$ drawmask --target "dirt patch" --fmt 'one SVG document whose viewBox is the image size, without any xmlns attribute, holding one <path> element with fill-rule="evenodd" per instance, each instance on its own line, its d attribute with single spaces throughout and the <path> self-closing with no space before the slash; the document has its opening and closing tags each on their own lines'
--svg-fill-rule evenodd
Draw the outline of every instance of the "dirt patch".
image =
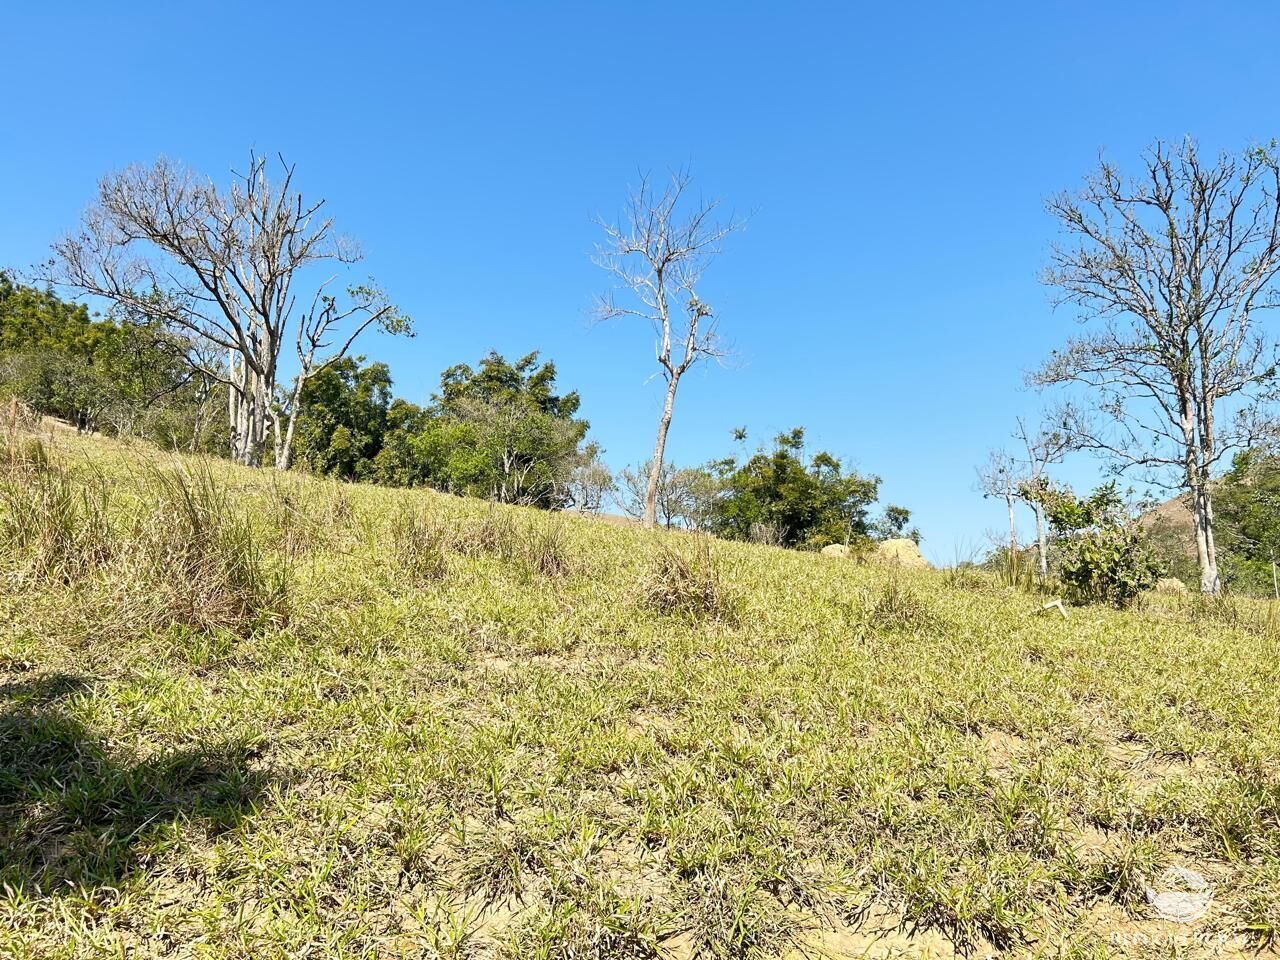
<svg viewBox="0 0 1280 960">
<path fill-rule="evenodd" d="M 1201 776 L 1211 774 L 1214 765 L 1206 758 L 1199 757 L 1193 758 L 1155 751 L 1144 741 L 1132 735 L 1123 735 L 1104 742 L 1103 749 L 1109 760 L 1121 770 L 1139 793 L 1149 793 L 1171 778 L 1192 775 Z"/>
<path fill-rule="evenodd" d="M 1019 735 L 996 729 L 988 729 L 980 732 L 979 737 L 988 765 L 997 772 L 1007 772 L 1015 766 L 1025 750 L 1027 741 Z"/>
<path fill-rule="evenodd" d="M 806 936 L 804 945 L 789 955 L 794 960 L 802 958 L 823 958 L 827 960 L 883 960 L 906 958 L 914 960 L 950 960 L 957 956 L 954 944 L 940 931 L 915 930 L 898 912 L 878 906 L 868 910 L 856 924 L 815 931 Z M 990 956 L 989 950 L 979 947 L 974 956 Z"/>
</svg>

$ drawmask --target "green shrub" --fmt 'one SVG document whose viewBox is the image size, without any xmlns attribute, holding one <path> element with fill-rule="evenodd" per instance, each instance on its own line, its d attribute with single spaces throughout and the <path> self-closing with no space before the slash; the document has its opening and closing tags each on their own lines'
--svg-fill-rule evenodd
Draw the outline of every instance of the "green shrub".
<svg viewBox="0 0 1280 960">
<path fill-rule="evenodd" d="M 1069 489 L 1046 486 L 1036 491 L 1036 497 L 1044 506 L 1052 530 L 1058 559 L 1058 574 L 1069 600 L 1078 603 L 1100 602 L 1123 608 L 1128 606 L 1144 591 L 1152 588 L 1163 574 L 1163 567 L 1145 541 L 1115 483 L 1101 485 L 1086 497 L 1077 497 Z"/>
<path fill-rule="evenodd" d="M 1061 564 L 1059 574 L 1070 599 L 1076 602 L 1102 602 L 1121 608 L 1129 605 L 1140 593 L 1153 587 L 1162 574 L 1162 567 L 1148 548 L 1143 545 L 1137 532 L 1121 526 L 1107 526 L 1086 531 L 1060 545 Z"/>
</svg>

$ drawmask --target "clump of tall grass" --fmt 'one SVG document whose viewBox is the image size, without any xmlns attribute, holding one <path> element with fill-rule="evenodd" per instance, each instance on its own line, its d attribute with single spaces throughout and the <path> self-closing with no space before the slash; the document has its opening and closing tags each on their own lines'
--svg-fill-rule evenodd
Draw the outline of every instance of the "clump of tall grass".
<svg viewBox="0 0 1280 960">
<path fill-rule="evenodd" d="M 193 470 L 151 471 L 151 486 L 156 507 L 137 532 L 135 556 L 139 562 L 138 577 L 161 591 L 167 613 L 171 620 L 204 629 L 222 628 L 245 633 L 266 622 L 286 621 L 289 577 L 287 565 L 269 562 L 261 546 L 262 536 L 241 504 L 235 503 L 206 465 Z"/>
<path fill-rule="evenodd" d="M 0 543 L 20 564 L 20 575 L 42 580 L 58 580 L 69 583 L 111 559 L 117 551 L 117 543 L 108 519 L 108 491 L 105 483 L 96 474 L 80 482 L 54 467 L 43 452 L 34 462 L 39 468 L 25 476 L 12 474 L 0 482 Z"/>
<path fill-rule="evenodd" d="M 991 588 L 994 584 L 994 579 L 989 572 L 981 567 L 977 550 L 973 549 L 966 550 L 957 545 L 953 563 L 942 571 L 944 581 L 949 588 L 964 590 L 982 590 Z"/>
<path fill-rule="evenodd" d="M 1280 601 L 1236 596 L 1224 593 L 1213 595 L 1195 592 L 1184 599 L 1182 608 L 1188 621 L 1194 624 L 1234 628 L 1247 631 L 1263 637 L 1280 637 Z"/>
<path fill-rule="evenodd" d="M 46 445 L 37 437 L 26 436 L 14 431 L 0 432 L 0 473 L 10 478 L 45 473 L 53 469 L 53 461 Z"/>
<path fill-rule="evenodd" d="M 243 633 L 264 622 L 285 620 L 288 583 L 288 568 L 268 561 L 261 547 L 261 536 L 241 504 L 235 503 L 206 466 L 193 472 L 150 470 L 148 476 L 148 509 L 131 524 L 117 513 L 113 524 L 111 487 L 102 476 L 91 471 L 66 471 L 56 465 L 42 446 L 27 446 L 22 469 L 0 478 L 0 545 L 13 559 L 19 579 L 70 584 L 94 570 L 130 586 L 130 591 L 146 599 L 147 619 L 181 623 L 204 629 L 224 628 Z"/>
<path fill-rule="evenodd" d="M 315 547 L 324 530 L 309 514 L 299 485 L 282 480 L 278 475 L 273 475 L 269 491 L 270 514 L 280 547 L 288 557 L 299 557 Z"/>
<path fill-rule="evenodd" d="M 993 578 L 976 566 L 971 564 L 960 564 L 944 568 L 942 574 L 944 583 L 952 589 L 978 591 L 991 589 L 994 583 Z"/>
<path fill-rule="evenodd" d="M 525 560 L 532 571 L 543 576 L 555 578 L 569 575 L 573 568 L 570 552 L 567 545 L 563 523 L 557 520 L 549 520 L 541 522 L 531 522 L 525 533 L 522 546 Z"/>
<path fill-rule="evenodd" d="M 491 507 L 479 520 L 464 524 L 454 529 L 448 541 L 450 548 L 465 556 L 473 558 L 485 556 L 522 563 L 533 573 L 549 577 L 562 577 L 572 573 L 573 565 L 562 522 L 549 518 L 530 519 L 522 526 L 509 511 Z"/>
<path fill-rule="evenodd" d="M 892 575 L 885 583 L 869 608 L 867 618 L 870 625 L 880 630 L 919 630 L 933 626 L 936 622 L 936 617 L 928 603 L 914 590 L 901 582 L 898 576 Z"/>
<path fill-rule="evenodd" d="M 403 506 L 392 518 L 390 530 L 390 544 L 398 571 L 416 585 L 443 579 L 448 573 L 447 555 L 450 549 L 451 535 L 447 528 L 437 521 L 425 517 L 417 510 L 407 506 Z"/>
<path fill-rule="evenodd" d="M 999 580 L 1004 586 L 1029 592 L 1035 592 L 1039 585 L 1035 561 L 1018 550 L 1004 550 L 998 570 Z"/>
<path fill-rule="evenodd" d="M 667 543 L 662 544 L 640 583 L 640 604 L 659 613 L 697 620 L 718 620 L 732 623 L 738 620 L 740 603 L 738 597 L 723 578 L 707 538 L 694 536 L 691 546 L 677 546 Z"/>
<path fill-rule="evenodd" d="M 467 557 L 495 556 L 501 559 L 510 559 L 519 555 L 519 532 L 510 513 L 490 507 L 481 519 L 461 526 L 454 531 L 453 548 Z"/>
<path fill-rule="evenodd" d="M 10 439 L 35 430 L 39 423 L 39 415 L 30 407 L 15 397 L 0 398 L 0 435 Z"/>
<path fill-rule="evenodd" d="M 1188 618 L 1192 623 L 1220 626 L 1242 626 L 1247 619 L 1238 600 L 1234 597 L 1224 594 L 1213 594 L 1195 593 L 1187 596 L 1184 608 Z"/>
</svg>

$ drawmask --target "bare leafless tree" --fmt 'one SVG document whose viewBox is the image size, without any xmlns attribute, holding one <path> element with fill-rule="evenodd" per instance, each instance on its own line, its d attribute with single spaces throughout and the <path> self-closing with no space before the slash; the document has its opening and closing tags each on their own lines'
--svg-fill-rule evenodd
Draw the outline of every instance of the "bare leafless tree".
<svg viewBox="0 0 1280 960">
<path fill-rule="evenodd" d="M 1202 591 L 1212 593 L 1220 588 L 1213 524 L 1211 477 L 1224 457 L 1253 443 L 1264 423 L 1264 406 L 1275 389 L 1277 345 L 1258 328 L 1258 311 L 1278 305 L 1274 281 L 1280 266 L 1280 168 L 1274 146 L 1250 149 L 1239 157 L 1223 153 L 1210 162 L 1201 158 L 1194 140 L 1157 144 L 1144 153 L 1141 175 L 1128 179 L 1105 159 L 1077 194 L 1060 193 L 1047 204 L 1067 236 L 1055 249 L 1043 280 L 1057 289 L 1059 302 L 1076 306 L 1092 328 L 1055 354 L 1033 378 L 1038 384 L 1083 384 L 1091 389 L 1091 410 L 1067 407 L 1064 418 L 1079 445 L 1106 454 L 1119 469 L 1139 468 L 1147 481 L 1190 492 Z"/>
<path fill-rule="evenodd" d="M 1016 458 L 1004 450 L 991 450 L 984 464 L 977 469 L 979 488 L 985 497 L 1000 499 L 1005 502 L 1008 515 L 1009 537 L 1008 546 L 1011 557 L 1016 556 L 1019 548 L 1016 521 L 1015 508 L 1020 499 L 1020 488 L 1027 476 Z"/>
<path fill-rule="evenodd" d="M 1023 478 L 1019 492 L 1021 497 L 1031 508 L 1035 517 L 1039 572 L 1042 579 L 1048 576 L 1048 539 L 1043 494 L 1049 487 L 1048 467 L 1061 462 L 1074 446 L 1072 438 L 1066 431 L 1046 425 L 1031 430 L 1022 417 L 1017 417 L 1014 437 L 1022 444 L 1026 457 L 1021 463 Z"/>
<path fill-rule="evenodd" d="M 594 514 L 600 513 L 608 499 L 617 489 L 616 481 L 612 473 L 600 457 L 598 445 L 589 444 L 580 456 L 579 461 L 574 467 L 568 482 L 568 498 L 572 507 L 578 512 Z"/>
<path fill-rule="evenodd" d="M 359 335 L 375 324 L 390 332 L 410 332 L 410 323 L 373 284 L 352 285 L 341 299 L 329 291 L 337 277 L 320 278 L 300 310 L 297 286 L 323 264 L 350 265 L 361 259 L 358 249 L 334 231 L 332 219 L 322 214 L 324 201 L 306 202 L 293 186 L 295 168 L 280 159 L 281 177 L 271 182 L 266 158 L 251 155 L 247 169 L 224 190 L 167 159 L 107 175 L 100 183 L 97 200 L 85 214 L 80 229 L 56 243 L 46 279 L 159 320 L 199 345 L 216 347 L 226 363 L 208 364 L 206 351 L 192 351 L 190 362 L 206 376 L 228 385 L 232 456 L 240 464 L 261 464 L 270 430 L 275 429 L 277 467 L 289 466 L 297 404 L 303 382 L 344 355 Z M 277 398 L 280 353 L 287 340 L 293 339 L 300 369 L 283 406 Z M 281 421 L 289 424 L 281 437 Z"/>
<path fill-rule="evenodd" d="M 624 514 L 633 519 L 643 521 L 648 509 L 648 495 L 652 473 L 652 462 L 648 461 L 641 465 L 624 467 L 618 474 L 613 497 L 615 503 Z M 659 480 L 654 499 L 656 522 L 669 529 L 679 525 L 683 506 L 680 486 L 677 480 L 678 471 L 671 463 L 665 463 L 659 474 Z"/>
<path fill-rule="evenodd" d="M 711 307 L 701 299 L 696 288 L 709 262 L 720 252 L 722 240 L 745 224 L 737 219 L 716 220 L 719 201 L 691 200 L 689 173 L 676 172 L 661 193 L 644 177 L 629 196 L 619 224 L 596 220 L 607 238 L 597 248 L 593 261 L 612 276 L 618 289 L 598 298 L 595 313 L 600 321 L 629 315 L 652 323 L 657 337 L 656 358 L 667 387 L 647 483 L 643 521 L 649 527 L 655 526 L 665 447 L 680 379 L 692 366 L 702 360 L 726 355 Z M 627 303 L 619 303 L 614 296 L 619 288 L 628 294 Z"/>
</svg>

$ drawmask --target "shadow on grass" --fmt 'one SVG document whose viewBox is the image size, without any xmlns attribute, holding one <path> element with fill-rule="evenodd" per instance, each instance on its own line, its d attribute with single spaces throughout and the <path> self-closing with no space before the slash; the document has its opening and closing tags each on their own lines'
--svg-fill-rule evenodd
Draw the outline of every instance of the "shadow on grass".
<svg viewBox="0 0 1280 960">
<path fill-rule="evenodd" d="M 141 850 L 152 847 L 180 823 L 197 823 L 211 834 L 230 829 L 251 813 L 268 780 L 247 768 L 250 749 L 235 744 L 167 752 L 135 764 L 119 763 L 68 708 L 68 703 L 87 687 L 81 678 L 60 674 L 49 674 L 0 685 L 0 884 L 36 893 L 115 884 L 136 867 Z"/>
</svg>

